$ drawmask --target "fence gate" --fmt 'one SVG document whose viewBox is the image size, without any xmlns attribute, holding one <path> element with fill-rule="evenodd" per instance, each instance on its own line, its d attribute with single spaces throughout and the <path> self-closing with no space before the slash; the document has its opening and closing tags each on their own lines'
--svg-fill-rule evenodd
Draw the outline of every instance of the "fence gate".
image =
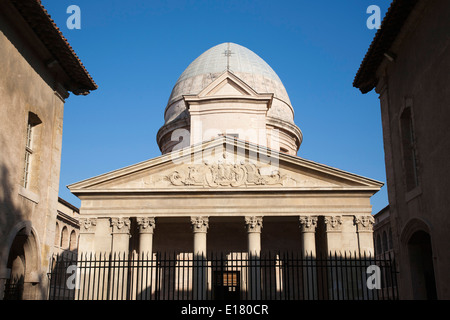
<svg viewBox="0 0 450 320">
<path fill-rule="evenodd" d="M 214 295 L 217 300 L 239 300 L 241 295 L 240 288 L 240 276 L 239 271 L 214 271 L 214 277 L 215 281 L 214 282 L 215 286 L 214 287 Z"/>
<path fill-rule="evenodd" d="M 49 299 L 54 300 L 66 299 L 75 300 L 254 300 L 375 300 L 398 299 L 397 276 L 394 258 L 390 255 L 386 255 L 381 258 L 355 254 L 334 255 L 315 258 L 294 253 L 262 253 L 256 256 L 238 252 L 236 253 L 211 253 L 204 257 L 197 257 L 190 253 L 155 253 L 147 255 L 132 253 L 128 255 L 120 254 L 103 254 L 55 255 L 51 260 L 49 274 Z"/>
</svg>

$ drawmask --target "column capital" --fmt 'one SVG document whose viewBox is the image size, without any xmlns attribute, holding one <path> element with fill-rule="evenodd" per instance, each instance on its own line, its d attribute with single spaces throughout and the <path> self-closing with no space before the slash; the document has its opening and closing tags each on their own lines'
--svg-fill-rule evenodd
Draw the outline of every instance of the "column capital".
<svg viewBox="0 0 450 320">
<path fill-rule="evenodd" d="M 263 222 L 263 217 L 261 216 L 246 216 L 245 219 L 246 226 L 247 228 L 247 232 L 256 232 L 260 233 L 263 226 L 262 220 Z"/>
<path fill-rule="evenodd" d="M 357 227 L 357 232 L 373 232 L 373 225 L 375 221 L 375 219 L 370 215 L 364 215 L 362 216 L 355 216 L 354 218 L 354 222 Z"/>
<path fill-rule="evenodd" d="M 128 234 L 130 230 L 130 228 L 131 222 L 129 218 L 121 217 L 117 217 L 119 218 L 110 218 L 110 221 L 112 229 L 112 233 L 119 233 Z"/>
<path fill-rule="evenodd" d="M 97 219 L 95 218 L 81 218 L 79 219 L 80 229 L 80 233 L 95 233 L 95 228 L 97 224 Z"/>
<path fill-rule="evenodd" d="M 315 232 L 317 225 L 317 220 L 318 220 L 317 216 L 300 216 L 299 219 L 300 227 L 302 232 Z"/>
<path fill-rule="evenodd" d="M 324 219 L 325 224 L 326 228 L 326 232 L 341 232 L 342 230 L 341 225 L 342 227 L 342 217 L 338 215 L 339 216 L 325 216 Z"/>
<path fill-rule="evenodd" d="M 209 228 L 209 218 L 206 216 L 193 216 L 195 217 L 191 217 L 191 223 L 194 234 L 195 233 L 199 232 L 206 233 L 208 228 Z"/>
<path fill-rule="evenodd" d="M 153 217 L 138 217 L 136 219 L 138 226 L 139 232 L 142 233 L 153 233 L 155 226 L 155 218 Z"/>
</svg>

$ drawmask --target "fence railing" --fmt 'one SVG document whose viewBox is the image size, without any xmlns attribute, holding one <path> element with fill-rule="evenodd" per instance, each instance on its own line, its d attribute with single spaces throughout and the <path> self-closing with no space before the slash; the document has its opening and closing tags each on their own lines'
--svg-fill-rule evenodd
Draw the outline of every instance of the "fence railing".
<svg viewBox="0 0 450 320">
<path fill-rule="evenodd" d="M 240 300 L 365 300 L 398 299 L 395 263 L 392 255 L 386 255 L 382 258 L 350 253 L 328 255 L 324 257 L 315 257 L 292 253 L 264 253 L 253 256 L 246 253 L 210 253 L 206 256 L 194 255 L 190 253 L 171 253 L 140 254 L 132 253 L 127 255 L 118 253 L 104 254 L 54 255 L 50 264 L 49 277 L 49 299 L 54 300 L 66 299 L 85 300 L 222 300 L 227 299 Z"/>
</svg>

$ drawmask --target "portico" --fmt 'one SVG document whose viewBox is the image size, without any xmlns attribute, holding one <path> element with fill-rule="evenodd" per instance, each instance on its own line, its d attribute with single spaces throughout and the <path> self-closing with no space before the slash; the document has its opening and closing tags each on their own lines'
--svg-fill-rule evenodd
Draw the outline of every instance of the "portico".
<svg viewBox="0 0 450 320">
<path fill-rule="evenodd" d="M 222 137 L 196 147 L 207 149 L 210 156 L 203 164 L 175 164 L 171 155 L 166 155 L 69 186 L 72 192 L 82 199 L 81 214 L 80 251 L 107 252 L 116 251 L 127 252 L 131 249 L 140 252 L 184 250 L 196 253 L 227 250 L 225 243 L 234 244 L 229 248 L 247 252 L 256 252 L 285 249 L 315 255 L 318 249 L 322 253 L 330 251 L 372 252 L 372 237 L 367 235 L 373 222 L 371 216 L 370 196 L 380 188 L 381 183 L 306 160 L 279 153 L 273 155 L 280 166 L 276 171 L 268 171 L 269 166 L 258 161 L 256 146 L 228 137 Z M 232 169 L 238 173 L 230 177 L 223 173 L 216 173 L 217 153 L 220 159 L 228 159 L 221 164 L 223 172 Z M 219 237 L 229 238 L 225 242 Z M 260 172 L 269 172 L 265 176 Z M 220 237 L 214 235 L 220 233 Z"/>
</svg>

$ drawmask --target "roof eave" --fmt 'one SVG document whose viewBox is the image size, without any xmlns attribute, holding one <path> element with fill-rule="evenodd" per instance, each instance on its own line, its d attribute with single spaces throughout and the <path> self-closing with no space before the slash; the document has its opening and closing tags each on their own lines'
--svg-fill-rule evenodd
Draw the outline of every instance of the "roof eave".
<svg viewBox="0 0 450 320">
<path fill-rule="evenodd" d="M 88 95 L 92 90 L 96 90 L 98 87 L 72 48 L 47 11 L 42 4 L 40 0 L 10 0 L 11 3 L 33 30 L 36 35 L 58 62 L 61 67 L 70 79 L 70 84 L 65 84 L 67 90 L 76 95 Z"/>
<path fill-rule="evenodd" d="M 387 12 L 383 20 L 380 28 L 377 32 L 366 54 L 354 79 L 353 86 L 359 89 L 364 94 L 369 92 L 376 87 L 377 83 L 376 73 L 383 60 L 385 55 L 390 49 L 408 18 L 419 0 L 394 0 Z"/>
</svg>

